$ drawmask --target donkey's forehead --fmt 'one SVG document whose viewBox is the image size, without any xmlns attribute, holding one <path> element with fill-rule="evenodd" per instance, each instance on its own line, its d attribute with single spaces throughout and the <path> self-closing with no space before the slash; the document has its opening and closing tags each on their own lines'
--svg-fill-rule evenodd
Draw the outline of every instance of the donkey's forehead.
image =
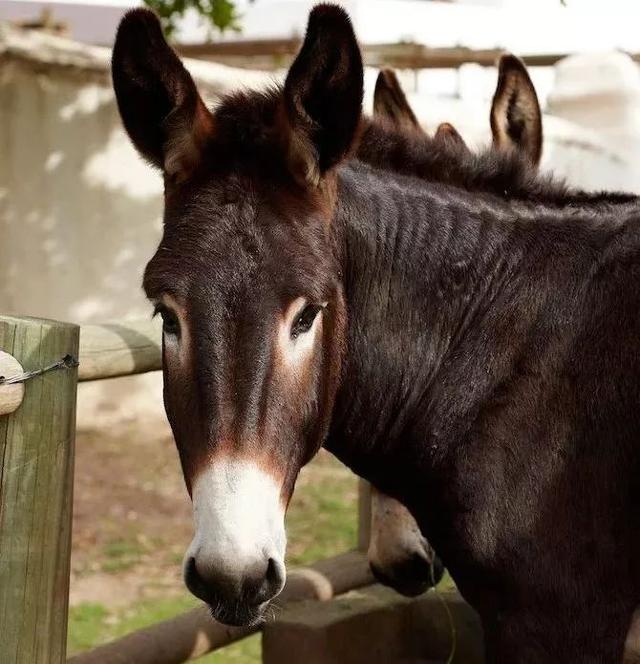
<svg viewBox="0 0 640 664">
<path fill-rule="evenodd" d="M 254 293 L 286 299 L 299 296 L 324 300 L 336 277 L 336 270 L 331 249 L 331 227 L 309 209 L 285 209 L 247 185 L 245 196 L 230 196 L 229 191 L 238 192 L 237 183 L 232 190 L 219 186 L 207 187 L 194 194 L 191 200 L 169 211 L 162 241 L 145 272 L 144 286 L 148 296 L 155 299 L 167 291 L 185 300 L 189 294 L 209 293 L 212 297 L 233 299 Z"/>
</svg>

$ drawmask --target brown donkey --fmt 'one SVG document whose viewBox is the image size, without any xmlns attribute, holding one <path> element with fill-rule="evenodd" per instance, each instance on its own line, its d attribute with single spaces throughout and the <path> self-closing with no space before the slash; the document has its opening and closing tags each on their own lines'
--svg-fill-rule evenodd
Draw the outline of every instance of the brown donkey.
<svg viewBox="0 0 640 664">
<path fill-rule="evenodd" d="M 185 560 L 185 581 L 223 623 L 255 623 L 284 584 L 284 515 L 298 472 L 322 444 L 382 491 L 405 503 L 484 622 L 489 662 L 619 662 L 627 627 L 640 592 L 638 504 L 640 500 L 640 203 L 632 196 L 584 195 L 528 171 L 517 155 L 482 154 L 450 160 L 453 151 L 361 119 L 363 62 L 347 15 L 337 7 L 321 4 L 311 13 L 306 38 L 282 89 L 229 96 L 211 113 L 202 102 L 190 76 L 164 40 L 156 16 L 142 9 L 127 14 L 120 27 L 113 53 L 113 79 L 122 119 L 137 149 L 165 174 L 164 236 L 145 273 L 144 288 L 164 320 L 165 403 L 194 507 L 196 533 Z"/>
<path fill-rule="evenodd" d="M 374 576 L 382 583 L 407 596 L 416 596 L 441 579 L 443 566 L 423 535 L 415 520 L 404 505 L 371 486 L 371 532 L 368 550 L 368 558 Z M 518 150 L 530 160 L 532 166 L 537 168 L 542 150 L 542 117 L 536 92 L 524 64 L 515 56 L 508 54 L 501 57 L 498 64 L 498 84 L 493 99 L 490 116 L 494 148 L 502 151 Z M 390 69 L 382 69 L 378 75 L 374 93 L 374 117 L 386 120 L 398 129 L 425 135 L 425 131 L 418 121 L 394 71 Z M 463 139 L 450 123 L 441 123 L 434 136 L 435 141 L 449 141 L 464 145 Z"/>
</svg>

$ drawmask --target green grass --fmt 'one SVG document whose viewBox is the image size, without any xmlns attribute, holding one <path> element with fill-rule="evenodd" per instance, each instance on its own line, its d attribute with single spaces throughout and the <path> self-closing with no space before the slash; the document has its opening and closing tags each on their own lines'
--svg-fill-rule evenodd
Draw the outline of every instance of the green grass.
<svg viewBox="0 0 640 664">
<path fill-rule="evenodd" d="M 105 640 L 105 623 L 108 617 L 108 612 L 106 608 L 100 604 L 86 603 L 70 608 L 69 615 L 69 623 L 67 647 L 69 656 L 91 648 Z"/>
<path fill-rule="evenodd" d="M 340 468 L 334 473 L 329 465 L 326 472 L 303 485 L 295 492 L 287 516 L 286 525 L 288 540 L 287 564 L 292 565 L 306 565 L 316 561 L 354 548 L 357 540 L 357 479 Z"/>
<path fill-rule="evenodd" d="M 134 538 L 127 539 L 121 537 L 109 541 L 103 546 L 102 553 L 101 569 L 106 572 L 113 573 L 124 571 L 131 568 L 139 562 L 146 549 L 141 543 Z"/>
<path fill-rule="evenodd" d="M 110 611 L 100 604 L 84 604 L 71 608 L 69 617 L 68 654 L 70 656 L 129 633 L 173 617 L 199 605 L 195 598 L 185 594 L 181 597 L 140 601 L 129 607 Z M 246 664 L 260 662 L 260 635 L 255 635 L 198 660 L 210 664 L 228 664 L 239 663 Z"/>
</svg>

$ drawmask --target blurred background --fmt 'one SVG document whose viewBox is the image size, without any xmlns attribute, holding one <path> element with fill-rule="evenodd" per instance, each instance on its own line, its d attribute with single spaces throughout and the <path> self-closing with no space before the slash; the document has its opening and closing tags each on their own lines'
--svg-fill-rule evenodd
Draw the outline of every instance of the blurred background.
<svg viewBox="0 0 640 664">
<path fill-rule="evenodd" d="M 151 310 L 140 289 L 142 271 L 161 233 L 162 178 L 137 157 L 122 129 L 110 85 L 109 53 L 119 19 L 132 4 L 123 0 L 48 2 L 40 0 L 0 0 L 0 311 L 84 323 L 149 317 Z M 496 83 L 495 59 L 505 50 L 521 56 L 527 63 L 545 112 L 543 167 L 586 189 L 640 190 L 640 4 L 635 0 L 344 0 L 363 48 L 367 68 L 365 106 L 371 108 L 373 86 L 380 66 L 394 66 L 421 123 L 430 130 L 443 121 L 451 122 L 474 148 L 490 142 L 489 107 Z M 81 385 L 79 398 L 69 644 L 71 655 L 196 604 L 182 588 L 180 562 L 191 535 L 191 511 L 162 407 L 160 376 L 148 375 Z M 312 0 L 147 0 L 158 13 L 209 103 L 240 86 L 262 87 L 280 78 L 298 48 Z M 290 563 L 306 563 L 350 549 L 356 536 L 357 479 L 328 455 L 321 454 L 303 473 L 288 518 Z M 209 662 L 254 662 L 260 659 L 260 641 L 255 637 L 210 656 Z"/>
</svg>

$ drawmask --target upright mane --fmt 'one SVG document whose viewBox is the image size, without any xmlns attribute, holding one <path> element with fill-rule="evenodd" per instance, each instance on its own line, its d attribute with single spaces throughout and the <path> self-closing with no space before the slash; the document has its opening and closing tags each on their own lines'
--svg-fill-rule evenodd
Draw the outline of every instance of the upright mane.
<svg viewBox="0 0 640 664">
<path fill-rule="evenodd" d="M 414 176 L 424 180 L 452 185 L 470 191 L 481 191 L 505 198 L 559 205 L 582 204 L 617 204 L 635 201 L 638 197 L 634 194 L 614 192 L 586 192 L 569 186 L 564 180 L 550 173 L 541 173 L 517 150 L 497 150 L 490 146 L 478 152 L 469 151 L 464 144 L 451 141 L 439 141 L 411 130 L 398 128 L 384 118 L 364 118 L 361 136 L 356 156 L 360 160 L 375 167 L 405 175 Z"/>
<path fill-rule="evenodd" d="M 549 172 L 542 173 L 518 150 L 496 150 L 491 144 L 478 152 L 470 151 L 464 143 L 438 140 L 410 129 L 399 128 L 385 118 L 371 118 L 364 115 L 361 120 L 360 137 L 352 157 L 376 168 L 419 178 L 425 181 L 446 184 L 466 190 L 492 194 L 500 198 L 562 206 L 570 205 L 619 204 L 637 201 L 638 197 L 634 194 L 620 192 L 587 192 L 570 186 L 561 178 Z M 246 91 L 233 93 L 224 97 L 214 111 L 218 133 L 224 137 L 228 147 L 226 159 L 247 164 L 246 155 L 254 155 L 249 161 L 254 168 L 265 169 L 273 175 L 274 156 L 280 148 L 281 116 L 279 110 L 282 88 L 275 86 L 267 91 Z"/>
</svg>

